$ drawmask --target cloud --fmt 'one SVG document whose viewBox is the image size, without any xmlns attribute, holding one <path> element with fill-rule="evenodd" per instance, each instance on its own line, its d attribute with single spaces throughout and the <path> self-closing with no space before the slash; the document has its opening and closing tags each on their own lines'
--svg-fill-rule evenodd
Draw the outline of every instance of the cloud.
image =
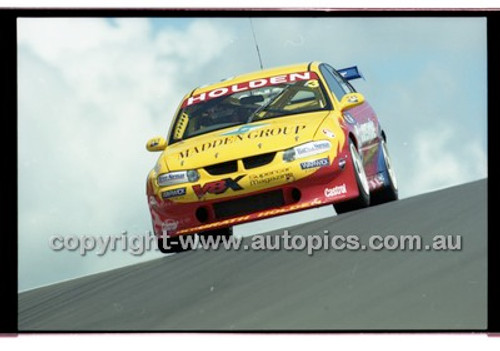
<svg viewBox="0 0 500 351">
<path fill-rule="evenodd" d="M 412 158 L 412 172 L 414 175 L 405 185 L 410 189 L 416 189 L 410 192 L 414 194 L 431 191 L 452 186 L 487 177 L 487 156 L 477 140 L 469 140 L 465 137 L 458 147 L 455 142 L 456 130 L 452 127 L 443 125 L 439 125 L 437 128 L 418 132 L 414 138 L 414 143 L 416 151 L 415 158 Z"/>
<path fill-rule="evenodd" d="M 165 133 L 171 116 L 181 96 L 192 88 L 192 83 L 184 81 L 185 70 L 199 75 L 229 42 L 228 36 L 217 25 L 203 20 L 195 21 L 184 31 L 169 30 L 154 36 L 148 19 L 117 20 L 113 25 L 102 19 L 22 19 L 19 23 L 18 63 L 19 77 L 19 208 L 20 288 L 37 285 L 56 275 L 47 268 L 57 266 L 59 277 L 69 277 L 75 274 L 123 265 L 138 260 L 116 253 L 100 259 L 81 258 L 74 254 L 53 253 L 48 248 L 47 239 L 54 234 L 73 235 L 117 235 L 124 229 L 139 235 L 150 229 L 150 222 L 145 195 L 145 179 L 148 171 L 154 164 L 157 155 L 147 153 L 144 146 L 147 139 L 153 135 Z M 188 63 L 197 70 L 185 68 Z"/>
</svg>

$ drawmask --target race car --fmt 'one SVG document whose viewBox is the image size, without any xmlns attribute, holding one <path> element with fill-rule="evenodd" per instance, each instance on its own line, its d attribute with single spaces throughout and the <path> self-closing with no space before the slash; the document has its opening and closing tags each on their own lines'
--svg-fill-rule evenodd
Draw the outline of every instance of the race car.
<svg viewBox="0 0 500 351">
<path fill-rule="evenodd" d="M 179 236 L 196 234 L 230 236 L 235 225 L 321 206 L 332 204 L 338 214 L 398 199 L 398 185 L 387 146 L 387 138 L 374 111 L 362 94 L 356 91 L 349 81 L 362 77 L 356 66 L 337 70 L 325 63 L 312 62 L 264 70 L 235 77 L 210 85 L 194 89 L 181 100 L 166 139 L 160 136 L 150 139 L 146 146 L 147 150 L 161 152 L 155 167 L 148 174 L 146 190 L 153 226 L 160 250 L 164 253 L 181 251 Z"/>
</svg>

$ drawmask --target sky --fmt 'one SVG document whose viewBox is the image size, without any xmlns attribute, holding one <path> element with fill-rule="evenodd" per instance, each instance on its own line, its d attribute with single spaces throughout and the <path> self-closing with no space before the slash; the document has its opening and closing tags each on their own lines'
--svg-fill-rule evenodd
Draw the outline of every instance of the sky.
<svg viewBox="0 0 500 351">
<path fill-rule="evenodd" d="M 94 251 L 82 256 L 77 252 L 50 250 L 48 240 L 52 235 L 73 236 L 141 235 L 152 229 L 145 193 L 145 181 L 159 154 L 146 152 L 145 143 L 150 137 L 165 134 L 181 98 L 195 87 L 260 68 L 248 18 L 20 18 L 18 22 L 18 194 L 19 291 L 156 258 L 163 256 L 155 251 L 136 256 L 119 250 L 99 257 Z M 487 103 L 486 18 L 337 18 L 253 18 L 253 24 L 265 68 L 309 61 L 324 61 L 337 68 L 358 65 L 366 79 L 353 81 L 353 85 L 366 97 L 375 110 L 388 137 L 388 144 L 398 178 L 401 199 L 487 177 Z M 250 235 L 334 215 L 333 207 L 329 206 L 235 227 L 235 235 Z"/>
</svg>

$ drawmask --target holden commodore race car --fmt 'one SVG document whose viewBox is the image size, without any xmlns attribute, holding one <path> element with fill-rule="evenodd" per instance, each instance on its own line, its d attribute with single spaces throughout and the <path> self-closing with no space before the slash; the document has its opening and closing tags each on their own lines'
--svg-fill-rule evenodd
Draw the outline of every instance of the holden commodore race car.
<svg viewBox="0 0 500 351">
<path fill-rule="evenodd" d="M 331 204 L 338 214 L 398 199 L 397 181 L 387 147 L 387 138 L 374 111 L 362 94 L 358 93 L 351 84 L 350 80 L 362 77 L 356 66 L 338 70 L 325 63 L 311 62 L 244 74 L 215 84 L 195 89 L 183 98 L 176 112 L 167 137 L 156 137 L 149 140 L 146 146 L 148 150 L 162 152 L 147 179 L 147 198 L 155 232 L 161 252 L 177 252 L 181 250 L 178 238 L 182 235 L 231 235 L 233 225 Z"/>
</svg>

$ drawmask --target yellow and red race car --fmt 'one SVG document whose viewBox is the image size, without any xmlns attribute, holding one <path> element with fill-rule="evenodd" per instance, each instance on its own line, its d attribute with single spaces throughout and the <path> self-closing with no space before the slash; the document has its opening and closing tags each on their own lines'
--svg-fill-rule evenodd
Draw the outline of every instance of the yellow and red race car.
<svg viewBox="0 0 500 351">
<path fill-rule="evenodd" d="M 397 181 L 386 146 L 386 136 L 375 113 L 364 97 L 353 88 L 349 81 L 361 76 L 356 66 L 337 71 L 326 63 L 311 62 L 245 74 L 211 85 L 196 89 L 184 97 L 178 108 L 167 138 L 155 137 L 147 142 L 147 150 L 162 152 L 156 165 L 149 173 L 147 181 L 147 196 L 155 233 L 161 252 L 174 252 L 179 250 L 178 237 L 195 233 L 209 235 L 231 235 L 234 225 L 333 203 L 337 214 L 398 199 Z"/>
</svg>

